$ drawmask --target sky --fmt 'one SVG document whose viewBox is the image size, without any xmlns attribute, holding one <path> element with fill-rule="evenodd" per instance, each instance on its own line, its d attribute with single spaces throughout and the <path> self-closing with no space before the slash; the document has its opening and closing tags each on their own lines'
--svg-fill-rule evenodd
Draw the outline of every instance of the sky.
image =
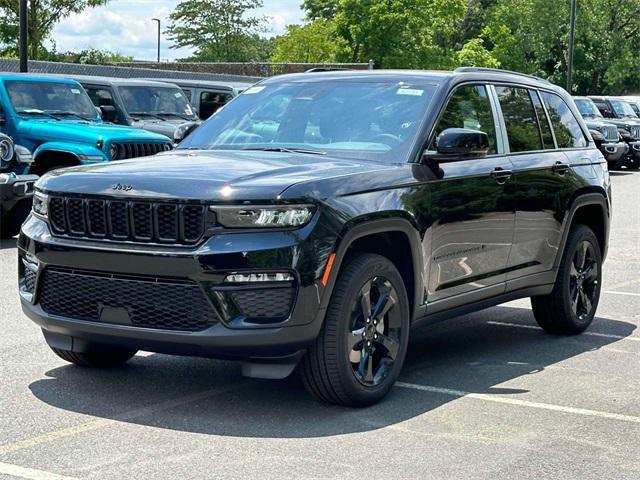
<svg viewBox="0 0 640 480">
<path fill-rule="evenodd" d="M 51 38 L 58 52 L 79 51 L 90 47 L 109 50 L 133 57 L 138 60 L 155 60 L 157 53 L 157 24 L 150 18 L 160 18 L 163 30 L 167 23 L 167 18 L 179 2 L 178 0 L 110 0 L 106 6 L 90 8 L 80 14 L 71 16 L 59 23 L 53 31 Z M 265 15 L 271 18 L 267 24 L 268 35 L 282 34 L 287 24 L 300 23 L 304 15 L 299 6 L 302 0 L 263 0 L 264 6 L 253 13 L 257 15 Z M 169 60 L 186 57 L 191 53 L 188 49 L 171 49 L 169 41 L 161 34 L 161 60 Z"/>
</svg>

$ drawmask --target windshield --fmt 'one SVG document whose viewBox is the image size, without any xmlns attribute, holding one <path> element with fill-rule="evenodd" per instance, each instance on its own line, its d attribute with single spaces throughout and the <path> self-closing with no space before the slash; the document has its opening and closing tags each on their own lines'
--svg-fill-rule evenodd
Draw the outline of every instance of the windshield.
<svg viewBox="0 0 640 480">
<path fill-rule="evenodd" d="M 119 89 L 125 107 L 130 115 L 134 117 L 141 117 L 145 116 L 158 117 L 161 119 L 178 118 L 185 120 L 195 120 L 196 116 L 183 91 L 176 87 L 166 87 L 148 86 L 121 86 Z"/>
<path fill-rule="evenodd" d="M 9 80 L 4 83 L 15 111 L 21 114 L 46 115 L 59 119 L 59 116 L 73 116 L 85 119 L 95 120 L 98 116 L 96 109 L 86 92 L 80 85 L 67 83 Z"/>
<path fill-rule="evenodd" d="M 436 88 L 436 84 L 350 80 L 346 81 L 301 82 L 253 86 L 221 109 L 181 143 L 179 149 L 278 149 L 303 150 L 309 153 L 327 153 L 352 158 L 402 162 L 406 161 L 423 116 Z"/>
<path fill-rule="evenodd" d="M 634 111 L 632 108 L 627 102 L 618 100 L 609 100 L 615 112 L 619 116 L 624 116 L 637 117 Z"/>
<path fill-rule="evenodd" d="M 575 103 L 580 113 L 584 117 L 602 117 L 600 112 L 592 100 L 588 99 L 576 99 Z"/>
<path fill-rule="evenodd" d="M 637 116 L 640 116 L 640 102 L 629 102 L 630 105 Z"/>
</svg>

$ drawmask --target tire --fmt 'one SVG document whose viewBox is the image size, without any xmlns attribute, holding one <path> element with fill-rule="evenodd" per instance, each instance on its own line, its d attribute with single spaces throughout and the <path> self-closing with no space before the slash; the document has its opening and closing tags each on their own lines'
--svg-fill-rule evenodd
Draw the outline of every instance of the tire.
<svg viewBox="0 0 640 480">
<path fill-rule="evenodd" d="M 50 347 L 55 354 L 66 361 L 82 367 L 107 368 L 122 366 L 136 354 L 137 350 L 132 350 L 106 347 L 82 353 Z"/>
<path fill-rule="evenodd" d="M 549 295 L 532 297 L 531 302 L 534 316 L 539 326 L 549 333 L 569 335 L 581 333 L 590 325 L 593 320 L 598 304 L 600 295 L 602 271 L 602 259 L 599 243 L 593 231 L 587 226 L 578 224 L 573 226 L 569 234 L 553 290 Z"/>
<path fill-rule="evenodd" d="M 347 406 L 366 406 L 376 403 L 388 393 L 399 375 L 406 353 L 409 335 L 409 304 L 402 277 L 394 265 L 385 257 L 367 253 L 354 255 L 346 261 L 337 279 L 321 332 L 301 362 L 300 371 L 305 388 L 320 401 Z M 368 322 L 364 311 L 370 312 Z"/>
</svg>

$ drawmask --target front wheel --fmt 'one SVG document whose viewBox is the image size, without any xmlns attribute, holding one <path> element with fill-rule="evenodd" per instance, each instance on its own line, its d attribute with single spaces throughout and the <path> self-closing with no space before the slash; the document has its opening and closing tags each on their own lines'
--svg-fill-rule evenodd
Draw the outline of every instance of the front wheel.
<svg viewBox="0 0 640 480">
<path fill-rule="evenodd" d="M 546 332 L 557 334 L 575 334 L 583 332 L 591 323 L 594 317 L 599 300 L 600 295 L 602 271 L 602 258 L 598 240 L 592 230 L 584 225 L 575 225 L 570 231 L 553 290 L 549 295 L 532 297 L 531 302 L 534 315 L 537 322 Z"/>
<path fill-rule="evenodd" d="M 405 287 L 400 273 L 387 258 L 372 254 L 357 254 L 349 259 L 341 271 L 335 285 L 323 327 L 316 341 L 304 358 L 300 369 L 303 381 L 308 391 L 321 401 L 350 406 L 366 406 L 377 402 L 388 393 L 400 373 L 406 353 L 409 334 L 409 306 Z"/>
</svg>

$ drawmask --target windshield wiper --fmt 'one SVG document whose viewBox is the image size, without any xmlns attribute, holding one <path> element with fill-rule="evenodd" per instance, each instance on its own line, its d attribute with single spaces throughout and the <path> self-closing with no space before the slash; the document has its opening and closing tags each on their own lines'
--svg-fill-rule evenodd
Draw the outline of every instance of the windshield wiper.
<svg viewBox="0 0 640 480">
<path fill-rule="evenodd" d="M 191 120 L 193 119 L 177 113 L 171 112 L 156 112 L 155 116 L 156 115 L 161 116 L 172 116 L 180 118 L 187 121 Z"/>
<path fill-rule="evenodd" d="M 15 113 L 17 113 L 20 115 L 40 115 L 48 117 L 58 121 L 60 120 L 59 118 L 51 114 L 41 110 L 37 109 L 28 109 L 24 110 L 19 110 Z"/>
<path fill-rule="evenodd" d="M 74 116 L 83 120 L 87 121 L 91 121 L 96 120 L 91 118 L 83 116 L 77 113 L 68 111 L 49 111 L 48 114 L 52 116 Z"/>
<path fill-rule="evenodd" d="M 275 147 L 258 147 L 242 148 L 239 150 L 250 151 L 262 151 L 275 152 L 296 153 L 309 154 L 324 155 L 327 153 L 324 151 L 310 149 L 298 148 L 279 147 L 273 146 Z"/>
<path fill-rule="evenodd" d="M 129 112 L 129 115 L 134 116 L 146 116 L 159 119 L 160 120 L 165 121 L 167 120 L 158 115 L 153 114 L 146 112 Z"/>
</svg>

